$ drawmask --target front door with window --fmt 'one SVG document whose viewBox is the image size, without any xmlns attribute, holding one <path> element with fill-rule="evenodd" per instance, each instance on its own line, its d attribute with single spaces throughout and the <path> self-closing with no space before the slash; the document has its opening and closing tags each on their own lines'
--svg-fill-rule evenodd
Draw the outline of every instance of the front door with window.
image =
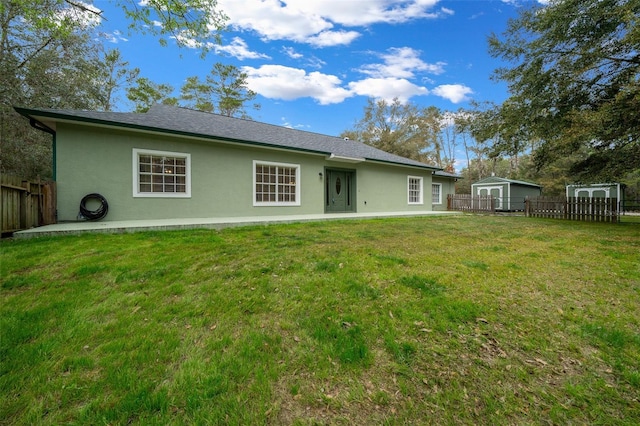
<svg viewBox="0 0 640 426">
<path fill-rule="evenodd" d="M 325 189 L 326 205 L 326 212 L 349 212 L 354 211 L 353 200 L 354 181 L 353 176 L 354 172 L 339 170 L 326 170 L 326 176 L 327 176 Z"/>
</svg>

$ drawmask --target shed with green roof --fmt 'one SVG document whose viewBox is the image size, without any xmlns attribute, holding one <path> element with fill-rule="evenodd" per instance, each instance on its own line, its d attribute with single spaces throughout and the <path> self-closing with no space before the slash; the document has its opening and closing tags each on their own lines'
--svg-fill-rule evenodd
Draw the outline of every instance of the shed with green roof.
<svg viewBox="0 0 640 426">
<path fill-rule="evenodd" d="M 472 194 L 478 196 L 492 196 L 496 201 L 495 210 L 508 211 L 520 211 L 524 210 L 526 197 L 536 197 L 541 195 L 542 190 L 542 186 L 534 183 L 498 177 L 494 176 L 490 176 L 476 182 L 471 185 Z"/>
</svg>

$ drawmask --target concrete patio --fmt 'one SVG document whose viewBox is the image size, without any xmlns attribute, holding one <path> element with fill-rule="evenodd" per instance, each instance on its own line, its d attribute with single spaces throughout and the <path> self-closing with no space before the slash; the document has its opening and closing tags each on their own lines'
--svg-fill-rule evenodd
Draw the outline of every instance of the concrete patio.
<svg viewBox="0 0 640 426">
<path fill-rule="evenodd" d="M 336 220 L 345 220 L 402 217 L 412 217 L 453 215 L 460 214 L 460 212 L 444 211 L 418 211 L 414 212 L 408 212 L 324 214 L 280 216 L 227 217 L 221 218 L 192 218 L 149 220 L 112 221 L 89 221 L 58 223 L 16 232 L 13 236 L 17 238 L 25 238 L 88 233 L 125 233 L 143 231 L 193 229 L 201 228 L 216 229 L 245 226 Z"/>
</svg>

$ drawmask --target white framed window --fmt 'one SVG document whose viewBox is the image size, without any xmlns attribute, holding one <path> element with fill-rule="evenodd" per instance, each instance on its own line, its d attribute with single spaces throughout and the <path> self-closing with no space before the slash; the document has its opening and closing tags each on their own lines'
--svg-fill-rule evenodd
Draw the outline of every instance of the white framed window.
<svg viewBox="0 0 640 426">
<path fill-rule="evenodd" d="M 190 154 L 133 148 L 133 197 L 180 198 L 191 198 L 191 167 Z"/>
<path fill-rule="evenodd" d="M 432 204 L 442 204 L 442 184 L 438 183 L 433 183 L 432 186 Z"/>
<path fill-rule="evenodd" d="M 300 165 L 294 164 L 278 163 L 253 160 L 253 206 L 300 206 Z"/>
<path fill-rule="evenodd" d="M 408 176 L 408 204 L 423 204 L 423 178 L 421 177 Z"/>
</svg>

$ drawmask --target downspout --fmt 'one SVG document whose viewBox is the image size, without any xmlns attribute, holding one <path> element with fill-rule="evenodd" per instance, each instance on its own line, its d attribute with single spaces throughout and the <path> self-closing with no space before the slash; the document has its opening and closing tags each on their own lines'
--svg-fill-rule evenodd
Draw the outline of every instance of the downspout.
<svg viewBox="0 0 640 426">
<path fill-rule="evenodd" d="M 40 122 L 33 118 L 30 118 L 30 124 L 34 129 L 38 130 L 43 131 L 52 135 L 53 136 L 52 141 L 52 173 L 53 181 L 57 181 L 57 170 L 56 163 L 57 165 L 56 156 L 57 156 L 56 149 L 56 132 L 52 129 Z"/>
</svg>

